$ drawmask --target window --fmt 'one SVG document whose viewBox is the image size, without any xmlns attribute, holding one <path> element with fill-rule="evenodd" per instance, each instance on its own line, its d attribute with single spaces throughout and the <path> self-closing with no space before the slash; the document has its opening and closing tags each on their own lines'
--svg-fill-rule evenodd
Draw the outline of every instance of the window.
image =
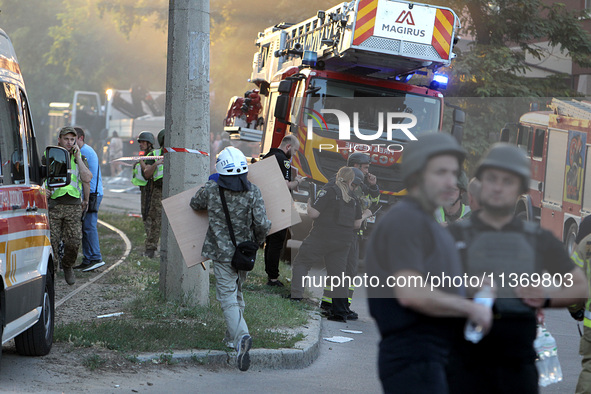
<svg viewBox="0 0 591 394">
<path fill-rule="evenodd" d="M 544 144 L 545 142 L 546 130 L 542 129 L 537 129 L 536 128 L 535 133 L 533 152 L 533 157 L 536 158 L 541 158 L 543 154 Z"/>
<path fill-rule="evenodd" d="M 23 184 L 25 181 L 25 175 L 26 171 L 24 159 L 23 145 L 20 132 L 17 88 L 13 85 L 6 83 L 0 84 L 0 162 L 1 166 L 0 183 L 5 185 L 16 184 Z"/>
<path fill-rule="evenodd" d="M 21 90 L 21 105 L 23 118 L 22 119 L 22 123 L 24 127 L 24 137 L 26 142 L 29 172 L 30 182 L 34 184 L 41 184 L 41 177 L 39 163 L 39 155 L 37 149 L 36 139 L 34 134 L 28 103 L 26 97 Z"/>
</svg>

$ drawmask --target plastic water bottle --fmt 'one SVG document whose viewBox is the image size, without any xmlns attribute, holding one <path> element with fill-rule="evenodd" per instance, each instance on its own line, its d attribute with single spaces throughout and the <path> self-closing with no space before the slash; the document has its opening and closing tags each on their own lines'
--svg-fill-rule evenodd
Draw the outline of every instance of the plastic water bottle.
<svg viewBox="0 0 591 394">
<path fill-rule="evenodd" d="M 464 333 L 465 339 L 473 343 L 478 343 L 482 338 L 484 336 L 483 331 L 483 327 L 469 320 L 466 323 Z M 491 287 L 489 286 L 484 286 L 481 290 L 476 293 L 473 301 L 478 304 L 481 304 L 492 308 L 495 301 L 495 297 Z"/>
<path fill-rule="evenodd" d="M 557 347 L 555 339 L 550 332 L 543 328 L 538 327 L 538 334 L 536 339 L 534 342 L 534 347 L 537 354 L 536 365 L 539 375 L 539 384 L 543 387 L 562 381 L 563 377 L 561 368 L 557 353 Z"/>
</svg>

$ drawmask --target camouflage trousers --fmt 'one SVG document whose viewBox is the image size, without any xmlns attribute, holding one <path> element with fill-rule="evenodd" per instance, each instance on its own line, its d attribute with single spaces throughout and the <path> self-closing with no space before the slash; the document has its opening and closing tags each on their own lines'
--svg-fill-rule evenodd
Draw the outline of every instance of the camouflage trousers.
<svg viewBox="0 0 591 394">
<path fill-rule="evenodd" d="M 145 246 L 145 251 L 155 251 L 158 247 L 161 232 L 162 212 L 162 188 L 151 186 L 153 187 L 146 186 L 142 194 L 142 216 L 146 233 Z"/>
<path fill-rule="evenodd" d="M 81 220 L 82 214 L 82 210 L 81 205 L 68 205 L 61 204 L 49 209 L 49 217 L 51 241 L 54 254 L 54 265 L 56 272 L 59 267 L 59 255 L 58 251 L 60 242 L 63 241 L 64 245 L 64 254 L 61 263 L 62 268 L 74 267 L 77 259 L 82 237 L 82 224 Z"/>
</svg>

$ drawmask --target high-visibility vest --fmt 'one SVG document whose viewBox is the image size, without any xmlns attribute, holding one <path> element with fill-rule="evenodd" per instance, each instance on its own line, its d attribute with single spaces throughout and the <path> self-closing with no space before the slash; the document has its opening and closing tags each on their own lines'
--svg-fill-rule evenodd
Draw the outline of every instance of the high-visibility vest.
<svg viewBox="0 0 591 394">
<path fill-rule="evenodd" d="M 446 223 L 445 212 L 443 208 L 444 207 L 440 207 L 436 210 L 435 214 L 435 218 L 438 223 Z M 471 212 L 470 207 L 463 204 L 461 204 L 461 212 L 459 218 L 456 220 L 459 220 L 463 218 Z"/>
<path fill-rule="evenodd" d="M 164 168 L 163 164 L 159 164 L 156 169 L 153 175 L 153 180 L 156 181 L 163 178 Z M 163 150 L 159 148 L 154 150 L 147 155 L 149 156 L 160 156 L 162 151 Z"/>
<path fill-rule="evenodd" d="M 133 175 L 131 180 L 132 184 L 136 185 L 137 186 L 143 186 L 147 185 L 148 181 L 144 178 L 142 172 L 140 162 L 137 162 L 134 167 L 133 171 Z"/>
<path fill-rule="evenodd" d="M 80 198 L 82 194 L 82 183 L 79 177 L 79 173 L 77 163 L 76 165 L 75 155 L 71 155 L 71 167 L 70 174 L 71 180 L 69 185 L 62 187 L 58 188 L 54 190 L 50 198 L 52 199 L 56 199 L 63 196 L 67 194 L 75 198 Z"/>
</svg>

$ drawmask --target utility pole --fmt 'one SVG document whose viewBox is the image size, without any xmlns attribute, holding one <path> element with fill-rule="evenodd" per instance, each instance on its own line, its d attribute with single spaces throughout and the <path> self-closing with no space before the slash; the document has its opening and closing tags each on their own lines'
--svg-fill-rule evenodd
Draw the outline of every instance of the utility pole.
<svg viewBox="0 0 591 394">
<path fill-rule="evenodd" d="M 165 126 L 166 130 L 165 147 L 196 149 L 209 152 L 209 46 L 210 41 L 209 28 L 209 0 L 169 0 L 169 7 Z M 209 273 L 199 265 L 187 268 L 167 218 L 163 211 L 161 249 L 160 289 L 167 299 L 181 300 L 191 305 L 203 305 L 208 303 L 209 289 Z M 205 183 L 209 174 L 209 157 L 188 153 L 166 153 L 164 161 L 163 199 Z"/>
</svg>

